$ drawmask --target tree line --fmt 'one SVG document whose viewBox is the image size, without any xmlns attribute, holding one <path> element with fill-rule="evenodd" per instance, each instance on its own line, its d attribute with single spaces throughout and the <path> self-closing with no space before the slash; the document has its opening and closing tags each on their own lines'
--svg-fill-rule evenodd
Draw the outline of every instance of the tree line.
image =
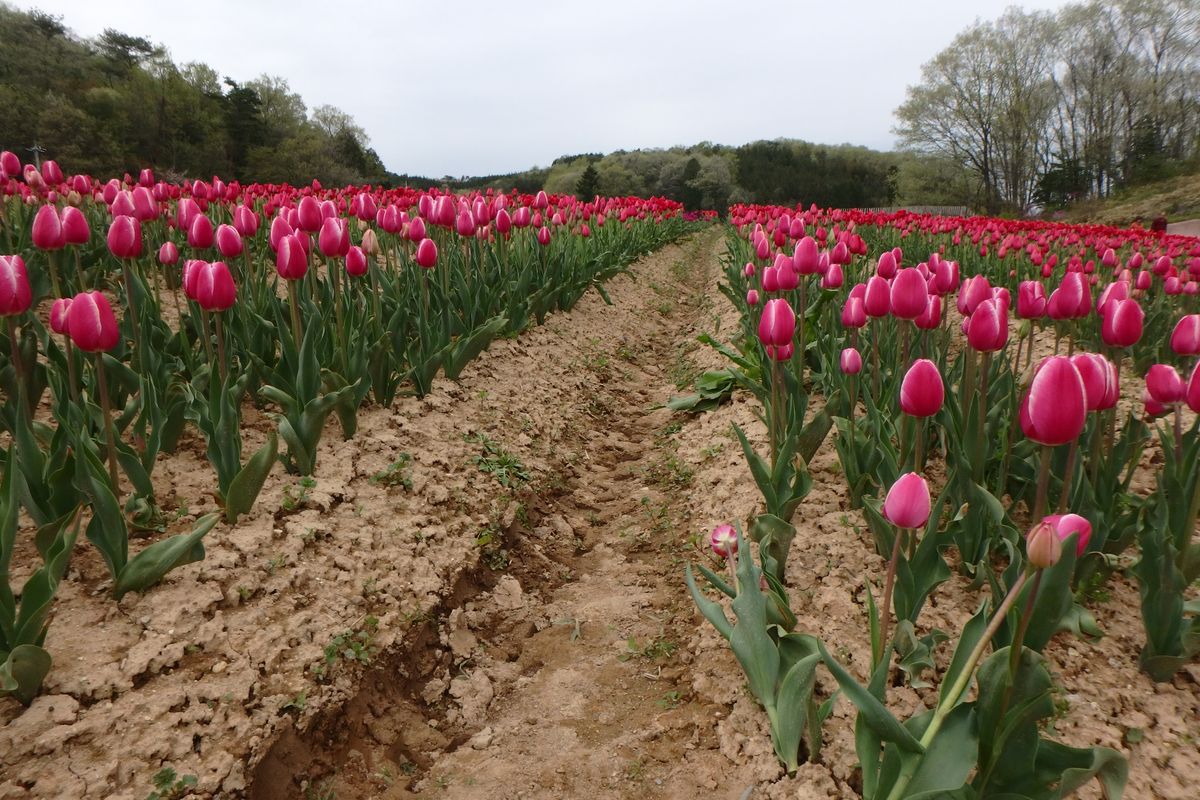
<svg viewBox="0 0 1200 800">
<path fill-rule="evenodd" d="M 283 78 L 265 75 L 249 81 L 237 81 L 200 62 L 176 64 L 165 50 L 148 39 L 109 29 L 93 40 L 74 36 L 59 17 L 36 10 L 27 12 L 0 4 L 0 149 L 11 149 L 32 162 L 31 148 L 36 146 L 71 171 L 107 176 L 152 166 L 167 177 L 219 175 L 244 181 L 306 183 L 316 178 L 324 183 L 385 182 L 390 178 L 363 129 L 346 112 L 329 105 L 309 109 Z"/>
<path fill-rule="evenodd" d="M 908 88 L 905 102 L 896 110 L 901 145 L 969 175 L 976 206 L 992 212 L 1061 207 L 1080 199 L 1108 196 L 1120 189 L 1195 171 L 1200 160 L 1200 2 L 1196 0 L 1098 0 L 1067 5 L 1055 13 L 1012 8 L 996 20 L 976 22 L 923 67 L 921 83 Z"/>
</svg>

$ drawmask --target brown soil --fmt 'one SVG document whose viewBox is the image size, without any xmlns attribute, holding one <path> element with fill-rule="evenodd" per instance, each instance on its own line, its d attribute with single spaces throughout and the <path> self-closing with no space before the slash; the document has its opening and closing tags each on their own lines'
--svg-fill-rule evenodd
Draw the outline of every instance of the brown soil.
<svg viewBox="0 0 1200 800">
<path fill-rule="evenodd" d="M 609 286 L 613 307 L 594 295 L 517 339 L 498 342 L 456 382 L 438 381 L 432 395 L 362 412 L 358 437 L 343 443 L 332 424 L 322 446 L 315 485 L 305 493 L 296 478 L 274 473 L 250 518 L 209 535 L 207 560 L 178 570 L 144 596 L 111 602 L 105 570 L 91 547 L 82 543 L 60 597 L 46 646 L 56 659 L 44 693 L 27 712 L 10 700 L 0 701 L 0 798 L 145 798 L 163 764 L 199 778 L 199 796 L 274 798 L 854 797 L 853 706 L 841 700 L 828 724 L 822 759 L 787 779 L 773 756 L 765 723 L 726 644 L 692 608 L 681 578 L 684 564 L 709 558 L 702 541 L 714 524 L 753 517 L 760 501 L 730 427 L 735 420 L 763 444 L 752 401 L 743 396 L 711 413 L 685 418 L 656 408 L 700 369 L 725 366 L 720 356 L 694 343 L 699 331 L 728 337 L 737 315 L 716 290 L 721 239 L 717 229 L 648 257 Z M 1119 575 L 1093 610 L 1107 636 L 1095 645 L 1061 635 L 1047 648 L 1052 670 L 1064 689 L 1054 730 L 1068 743 L 1110 745 L 1129 753 L 1131 774 L 1127 797 L 1188 798 L 1200 777 L 1200 667 L 1157 687 L 1136 669 L 1141 635 L 1136 586 Z M 815 488 L 799 512 L 789 573 L 800 629 L 817 633 L 860 678 L 866 663 L 864 579 L 879 593 L 883 570 L 859 513 L 848 511 L 835 453 L 828 443 L 813 462 Z M 155 474 L 181 529 L 213 506 L 211 473 L 196 440 Z M 957 577 L 939 589 L 922 622 L 953 632 L 978 604 L 978 594 Z M 411 488 L 373 480 L 408 453 Z M 906 689 L 892 692 L 897 712 L 912 712 L 929 694 Z M 362 631 L 361 664 L 345 635 L 330 664 L 324 649 L 346 631 Z M 501 450 L 517 459 L 530 479 L 505 478 Z M 270 421 L 253 417 L 247 447 L 259 442 Z M 826 696 L 835 687 L 823 675 L 818 690 Z"/>
</svg>

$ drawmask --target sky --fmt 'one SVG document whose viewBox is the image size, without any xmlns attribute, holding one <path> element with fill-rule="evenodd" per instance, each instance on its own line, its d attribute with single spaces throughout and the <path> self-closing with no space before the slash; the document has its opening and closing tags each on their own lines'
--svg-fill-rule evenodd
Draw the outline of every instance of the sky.
<svg viewBox="0 0 1200 800">
<path fill-rule="evenodd" d="M 842 2 L 694 0 L 499 2 L 424 0 L 420 2 L 211 0 L 195 3 L 154 0 L 16 0 L 11 4 L 57 14 L 75 34 L 91 38 L 109 27 L 165 45 L 177 63 L 201 61 L 239 82 L 265 74 L 282 75 L 311 108 L 330 103 L 351 114 L 366 132 L 388 170 L 434 177 L 504 173 L 548 164 L 559 155 L 711 142 L 730 145 L 783 137 L 828 144 L 851 143 L 884 150 L 895 146 L 893 110 L 904 100 L 906 87 L 920 81 L 920 68 L 971 22 L 998 17 L 1014 0 L 846 0 Z M 1031 10 L 1060 8 L 1062 1 L 1024 0 L 1015 4 Z"/>
</svg>

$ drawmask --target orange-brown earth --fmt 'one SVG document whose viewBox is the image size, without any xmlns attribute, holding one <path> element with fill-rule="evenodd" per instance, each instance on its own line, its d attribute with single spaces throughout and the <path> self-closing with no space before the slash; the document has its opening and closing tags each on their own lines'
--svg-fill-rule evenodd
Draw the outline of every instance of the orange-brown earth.
<svg viewBox="0 0 1200 800">
<path fill-rule="evenodd" d="M 773 755 L 764 719 L 724 641 L 695 613 L 682 582 L 683 564 L 708 558 L 703 538 L 714 524 L 755 515 L 759 498 L 729 426 L 736 420 L 763 444 L 752 401 L 741 395 L 714 412 L 688 418 L 657 408 L 699 369 L 722 366 L 720 357 L 694 343 L 697 332 L 730 333 L 737 314 L 716 290 L 721 239 L 716 230 L 651 255 L 609 286 L 613 307 L 594 295 L 515 340 L 500 341 L 468 368 L 461 382 L 439 381 L 430 396 L 362 412 L 358 437 L 343 443 L 330 425 L 312 486 L 276 471 L 249 518 L 209 534 L 207 560 L 177 570 L 144 595 L 113 603 L 99 556 L 82 542 L 60 593 L 46 645 L 56 660 L 43 694 L 30 709 L 0 700 L 0 798 L 146 798 L 161 767 L 198 778 L 195 796 L 275 798 L 856 797 L 851 705 L 841 700 L 828 724 L 822 759 L 786 778 Z M 1053 730 L 1064 742 L 1113 746 L 1129 754 L 1131 798 L 1190 798 L 1200 777 L 1200 667 L 1157 687 L 1136 669 L 1141 635 L 1135 584 L 1118 574 L 1092 610 L 1107 635 L 1095 644 L 1060 635 L 1046 652 L 1062 691 Z M 815 488 L 799 512 L 789 572 L 800 629 L 816 633 L 861 678 L 866 663 L 864 580 L 879 594 L 883 571 L 858 512 L 848 511 L 834 449 L 828 443 L 813 462 Z M 163 503 L 181 529 L 214 506 L 212 474 L 194 438 L 156 472 Z M 977 594 L 957 577 L 938 590 L 922 624 L 953 632 L 977 605 Z M 906 688 L 892 693 L 896 711 L 910 712 L 930 696 Z M 260 442 L 271 422 L 248 411 L 248 448 Z"/>
</svg>

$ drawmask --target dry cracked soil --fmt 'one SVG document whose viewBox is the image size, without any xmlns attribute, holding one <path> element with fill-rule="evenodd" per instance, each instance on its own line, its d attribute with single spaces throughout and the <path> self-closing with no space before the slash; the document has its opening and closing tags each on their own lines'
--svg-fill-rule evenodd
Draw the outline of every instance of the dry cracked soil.
<svg viewBox="0 0 1200 800">
<path fill-rule="evenodd" d="M 608 286 L 612 306 L 595 293 L 517 339 L 498 341 L 455 382 L 438 380 L 431 395 L 361 412 L 358 437 L 344 443 L 330 427 L 311 483 L 274 472 L 250 517 L 209 534 L 206 561 L 179 569 L 146 594 L 111 602 L 103 565 L 93 550 L 81 546 L 63 586 L 46 646 L 56 659 L 43 694 L 28 710 L 0 700 L 0 798 L 145 798 L 163 766 L 196 778 L 194 796 L 321 800 L 357 798 L 857 798 L 851 704 L 836 704 L 820 759 L 785 777 L 772 752 L 766 724 L 724 642 L 695 612 L 681 577 L 687 562 L 716 561 L 704 548 L 707 531 L 720 522 L 751 519 L 760 501 L 730 426 L 735 421 L 764 443 L 752 398 L 740 395 L 711 413 L 682 417 L 661 407 L 702 369 L 724 366 L 720 356 L 696 343 L 698 333 L 730 334 L 737 314 L 717 290 L 722 232 L 714 228 L 648 256 Z M 1168 684 L 1154 685 L 1136 669 L 1140 632 L 1136 586 L 1118 576 L 1093 611 L 1107 635 L 1096 644 L 1061 636 L 1046 651 L 1062 690 L 1053 731 L 1067 743 L 1115 746 L 1131 758 L 1130 798 L 1191 799 L 1200 776 L 1200 670 L 1193 666 Z M 800 629 L 816 632 L 860 678 L 866 663 L 864 581 L 879 594 L 883 570 L 859 513 L 848 510 L 833 448 L 827 443 L 812 464 L 815 488 L 800 511 L 789 571 Z M 159 468 L 163 500 L 180 530 L 215 506 L 202 442 L 193 438 Z M 938 590 L 924 624 L 955 631 L 978 604 L 978 593 L 956 578 Z M 906 713 L 931 701 L 929 691 L 894 691 L 895 710 Z M 247 447 L 261 442 L 271 423 L 248 409 Z M 828 697 L 833 681 L 822 677 L 817 692 Z"/>
</svg>

